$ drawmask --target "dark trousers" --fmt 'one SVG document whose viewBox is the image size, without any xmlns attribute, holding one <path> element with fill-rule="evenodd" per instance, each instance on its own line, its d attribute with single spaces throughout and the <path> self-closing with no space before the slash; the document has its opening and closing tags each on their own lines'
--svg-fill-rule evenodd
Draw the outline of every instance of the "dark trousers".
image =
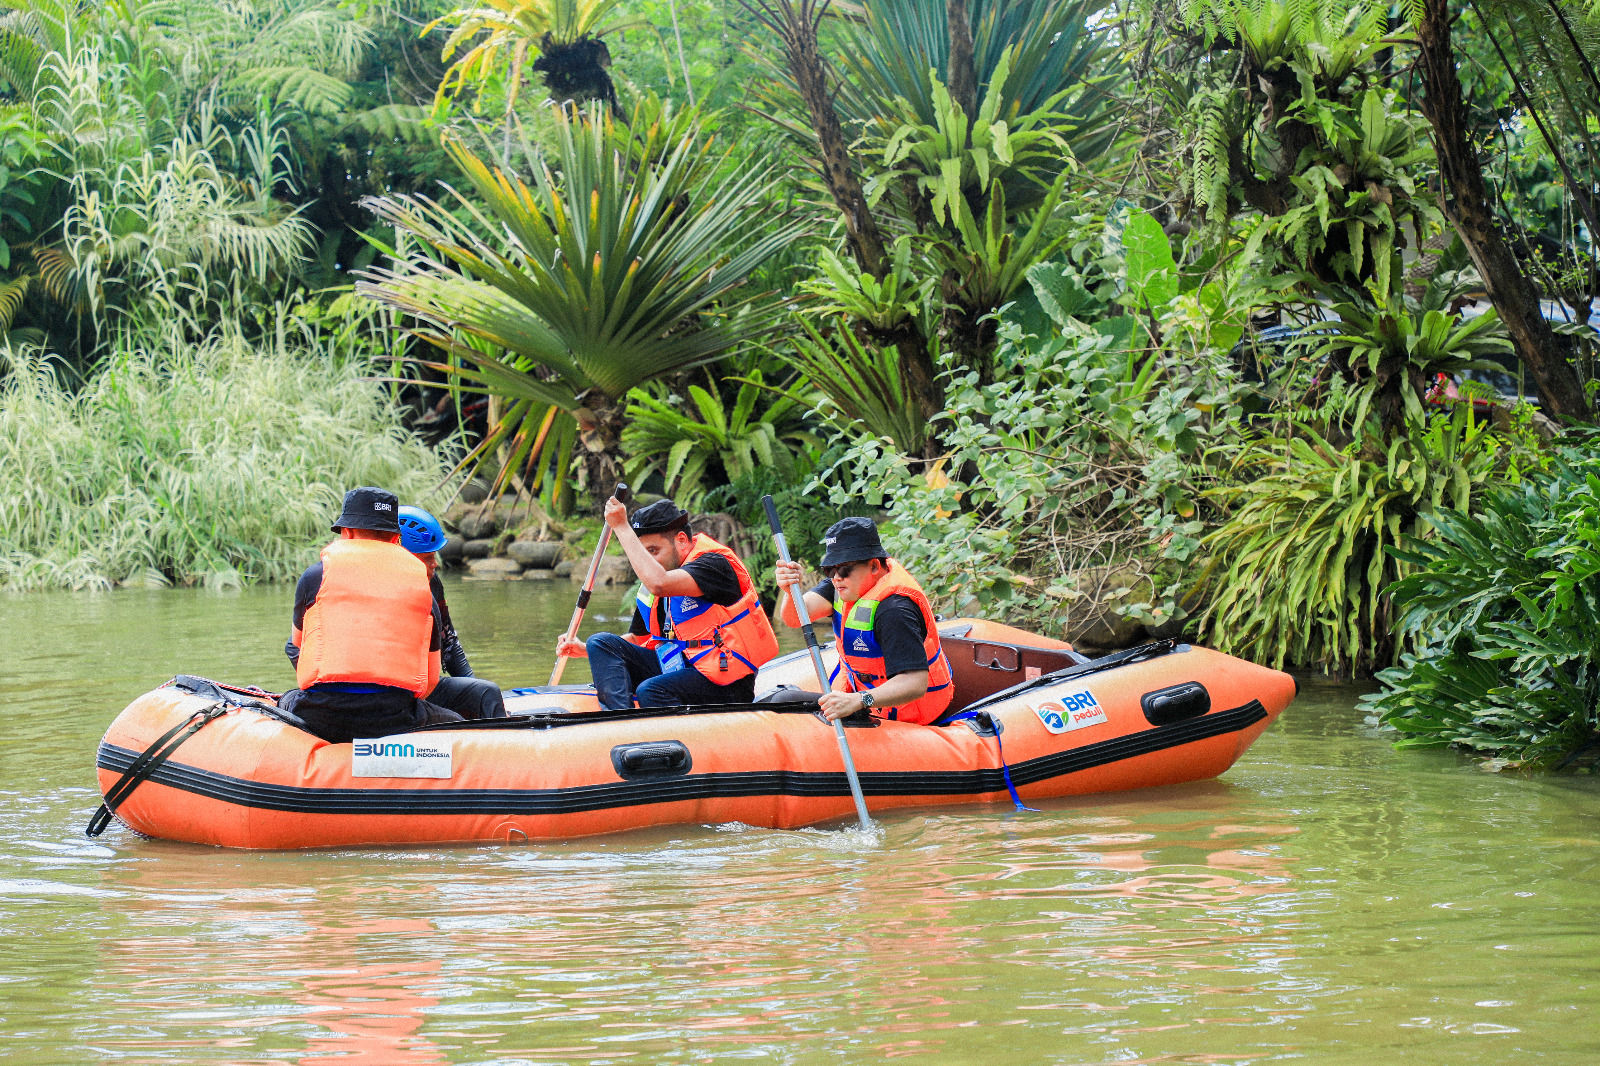
<svg viewBox="0 0 1600 1066">
<path fill-rule="evenodd" d="M 474 677 L 442 677 L 427 698 L 428 702 L 450 710 L 469 720 L 503 718 L 507 716 L 501 689 L 492 681 Z"/>
<path fill-rule="evenodd" d="M 427 725 L 458 723 L 463 720 L 461 715 L 422 699 L 402 689 L 374 685 L 372 692 L 353 692 L 314 686 L 308 689 L 295 689 L 283 694 L 278 707 L 302 721 L 307 731 L 331 743 L 347 743 L 356 738 L 375 738 L 408 731 Z"/>
<path fill-rule="evenodd" d="M 586 648 L 600 707 L 612 709 L 624 709 L 633 706 L 635 698 L 642 707 L 752 702 L 756 679 L 751 675 L 726 685 L 715 684 L 690 666 L 664 675 L 654 650 L 633 643 L 616 634 L 599 633 L 587 639 Z"/>
</svg>

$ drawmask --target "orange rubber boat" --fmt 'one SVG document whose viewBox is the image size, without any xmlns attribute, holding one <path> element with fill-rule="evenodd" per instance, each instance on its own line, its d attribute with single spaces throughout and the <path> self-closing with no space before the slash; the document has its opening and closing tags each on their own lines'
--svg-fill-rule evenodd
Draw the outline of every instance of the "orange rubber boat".
<svg viewBox="0 0 1600 1066">
<path fill-rule="evenodd" d="M 514 690 L 507 696 L 508 719 L 332 745 L 280 720 L 270 695 L 180 677 L 136 699 L 110 726 L 97 752 L 97 775 L 107 802 L 89 828 L 96 834 L 114 815 L 143 836 L 224 846 L 267 849 L 572 838 L 673 823 L 730 823 L 789 829 L 846 817 L 855 810 L 834 729 L 810 703 L 604 711 L 587 685 Z M 941 638 L 953 666 L 956 714 L 931 727 L 874 719 L 845 729 L 869 810 L 1030 800 L 1159 786 L 1215 777 L 1230 767 L 1294 697 L 1292 677 L 1212 650 L 1166 641 L 1091 660 L 1063 643 L 995 623 L 964 619 L 941 624 Z M 774 659 L 758 675 L 758 693 L 780 686 L 816 687 L 808 651 Z"/>
</svg>

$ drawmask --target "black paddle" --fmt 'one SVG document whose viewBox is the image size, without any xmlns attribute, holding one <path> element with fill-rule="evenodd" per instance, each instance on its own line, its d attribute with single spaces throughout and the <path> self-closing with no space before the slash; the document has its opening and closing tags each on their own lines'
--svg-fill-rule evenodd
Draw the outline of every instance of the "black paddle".
<svg viewBox="0 0 1600 1066">
<path fill-rule="evenodd" d="M 562 642 L 574 639 L 591 596 L 600 563 L 612 536 L 612 528 L 607 524 L 603 524 L 598 543 L 592 558 L 569 625 L 562 638 Z M 558 653 L 548 684 L 552 686 L 559 684 L 568 657 Z M 613 495 L 619 502 L 627 503 L 631 491 L 626 484 L 618 482 Z"/>
<path fill-rule="evenodd" d="M 830 685 L 811 621 L 806 610 L 802 585 L 797 581 L 789 591 L 796 610 L 821 690 L 824 694 L 830 690 Z M 870 829 L 872 823 L 868 814 L 862 790 L 842 723 L 834 718 L 832 723 L 840 750 L 861 828 Z M 787 563 L 791 561 L 773 498 L 770 494 L 762 497 L 780 560 Z"/>
</svg>

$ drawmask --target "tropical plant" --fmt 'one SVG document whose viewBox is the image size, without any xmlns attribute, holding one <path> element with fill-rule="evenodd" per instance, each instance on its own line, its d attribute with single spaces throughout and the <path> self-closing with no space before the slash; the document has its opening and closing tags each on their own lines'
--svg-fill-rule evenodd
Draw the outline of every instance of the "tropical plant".
<svg viewBox="0 0 1600 1066">
<path fill-rule="evenodd" d="M 1484 279 L 1486 290 L 1516 345 L 1518 356 L 1534 377 L 1550 415 L 1590 423 L 1595 420 L 1594 395 L 1567 358 L 1541 307 L 1542 294 L 1531 271 L 1521 262 L 1501 220 L 1503 209 L 1485 180 L 1481 149 L 1473 142 L 1469 113 L 1461 84 L 1454 30 L 1461 10 L 1444 0 L 1416 0 L 1403 10 L 1415 29 L 1420 108 L 1429 121 L 1439 156 L 1445 208 Z M 1600 55 L 1594 36 L 1600 25 L 1600 11 L 1592 3 L 1547 2 L 1473 6 L 1509 15 L 1511 41 L 1517 40 L 1516 24 L 1535 11 L 1533 33 L 1546 36 L 1532 53 L 1505 44 L 1507 23 L 1485 20 L 1479 25 L 1515 85 L 1515 108 L 1536 124 L 1578 210 L 1588 220 L 1590 294 L 1600 287 L 1592 241 L 1600 222 L 1596 163 L 1600 163 L 1600 75 L 1595 71 Z M 1578 136 L 1555 136 L 1553 119 L 1572 121 Z M 1532 92 L 1526 83 L 1538 84 L 1552 91 Z M 1515 63 L 1507 51 L 1523 51 Z"/>
<path fill-rule="evenodd" d="M 1051 110 L 1066 115 L 1074 155 L 1082 161 L 1094 158 L 1109 147 L 1113 128 L 1110 105 L 1120 59 L 1107 45 L 1097 17 L 1105 7 L 1103 0 L 978 0 L 967 5 L 970 38 L 971 90 L 958 92 L 956 102 L 970 117 L 977 114 L 980 100 L 1000 89 L 996 115 L 1006 123 Z M 939 87 L 956 85 L 947 0 L 899 0 L 891 3 L 868 0 L 846 14 L 836 57 L 843 70 L 839 88 L 839 108 L 846 122 L 859 130 L 876 125 L 883 134 L 902 123 L 934 126 L 940 122 Z M 997 77 L 1003 66 L 1013 73 Z M 1007 189 L 1016 202 L 1017 189 Z"/>
<path fill-rule="evenodd" d="M 848 432 L 891 440 L 900 451 L 915 456 L 923 451 L 928 441 L 928 422 L 911 384 L 916 375 L 903 368 L 901 346 L 871 344 L 860 340 L 850 329 L 838 325 L 827 327 L 827 333 L 803 317 L 798 319 L 799 331 L 784 338 L 785 344 L 773 348 L 774 356 L 798 367 L 827 399 L 817 407 L 819 412 Z"/>
<path fill-rule="evenodd" d="M 1593 636 L 1600 623 L 1600 555 L 1593 535 L 1600 526 L 1600 465 L 1592 435 L 1575 441 L 1549 469 L 1488 495 L 1472 512 L 1445 508 L 1432 516 L 1430 538 L 1409 542 L 1392 552 L 1410 573 L 1390 587 L 1399 629 L 1418 649 L 1378 675 L 1381 688 L 1363 701 L 1384 725 L 1401 733 L 1400 747 L 1454 746 L 1481 755 L 1497 755 L 1530 767 L 1558 766 L 1600 737 L 1600 659 Z"/>
<path fill-rule="evenodd" d="M 1428 388 L 1438 375 L 1455 376 L 1464 370 L 1491 367 L 1490 356 L 1511 350 L 1492 308 L 1481 315 L 1465 318 L 1439 309 L 1399 308 L 1354 301 L 1335 304 L 1333 308 L 1340 320 L 1320 328 L 1318 354 L 1329 359 L 1334 368 L 1352 378 L 1360 385 L 1350 396 L 1350 424 L 1362 425 L 1370 411 L 1387 430 L 1424 420 L 1423 399 Z"/>
<path fill-rule="evenodd" d="M 469 462 L 484 463 L 507 445 L 499 479 L 526 469 L 536 481 L 551 469 L 564 474 L 567 446 L 581 430 L 590 462 L 584 473 L 597 485 L 616 480 L 612 456 L 621 431 L 621 400 L 630 389 L 662 375 L 703 365 L 771 329 L 778 309 L 768 296 L 737 291 L 755 267 L 799 236 L 802 226 L 761 211 L 775 181 L 771 165 L 738 146 L 717 147 L 701 121 L 676 141 L 657 136 L 644 154 L 627 147 L 630 137 L 653 127 L 637 118 L 629 131 L 598 105 L 560 109 L 553 153 L 544 158 L 523 140 L 520 157 L 493 166 L 454 140 L 447 146 L 475 196 L 452 191 L 453 207 L 422 196 L 371 198 L 365 202 L 379 217 L 419 239 L 432 250 L 368 273 L 358 290 L 426 322 L 421 335 L 465 361 L 434 366 L 465 388 L 499 396 L 506 407 Z M 564 503 L 565 476 L 543 482 L 549 507 Z M 477 338 L 487 349 L 474 349 L 461 338 Z"/>
<path fill-rule="evenodd" d="M 482 0 L 481 4 L 458 8 L 426 25 L 424 35 L 441 25 L 452 27 L 442 49 L 442 58 L 451 62 L 438 86 L 436 106 L 472 87 L 480 92 L 493 80 L 506 76 L 506 115 L 513 112 L 530 53 L 538 53 L 531 69 L 540 74 L 554 101 L 558 103 L 598 100 L 616 107 L 616 93 L 607 71 L 611 59 L 602 38 L 627 24 L 608 21 L 624 0 Z"/>
<path fill-rule="evenodd" d="M 784 48 L 769 95 L 773 115 L 812 152 L 853 261 L 852 277 L 832 258 L 814 287 L 845 298 L 822 300 L 814 327 L 837 342 L 836 351 L 894 348 L 872 362 L 899 375 L 893 393 L 916 403 L 915 420 L 925 423 L 944 407 L 935 359 L 944 350 L 993 379 L 994 312 L 1024 288 L 1027 270 L 1050 256 L 1065 233 L 1056 218 L 1073 158 L 1099 156 L 1107 144 L 1104 82 L 1089 67 L 1117 62 L 1091 24 L 1098 4 L 1068 0 L 1031 0 L 1013 5 L 981 0 L 953 16 L 939 0 L 848 5 L 836 28 L 831 66 L 823 62 L 825 0 L 742 0 Z M 855 388 L 833 399 L 841 406 L 860 406 Z M 849 374 L 816 375 L 824 391 Z"/>
<path fill-rule="evenodd" d="M 29 294 L 13 324 L 35 327 L 46 344 L 81 369 L 111 342 L 106 330 L 151 298 L 162 308 L 182 302 L 202 335 L 226 306 L 270 305 L 284 289 L 300 284 L 315 226 L 322 230 L 314 283 L 330 283 L 362 253 L 336 205 L 347 186 L 370 180 L 385 188 L 408 189 L 430 153 L 418 151 L 421 109 L 393 97 L 404 89 L 398 78 L 360 85 L 378 46 L 394 32 L 389 3 L 353 5 L 330 0 L 297 0 L 273 5 L 239 5 L 226 0 L 132 0 L 106 5 L 63 5 L 53 0 L 6 0 L 0 11 L 0 78 L 11 87 L 14 104 L 5 108 L 4 156 L 35 144 L 26 168 L 0 182 L 0 213 L 6 220 L 0 282 L 24 284 Z M 412 146 L 406 169 L 390 165 L 398 154 L 386 142 Z"/>
<path fill-rule="evenodd" d="M 855 496 L 869 505 L 885 507 L 896 530 L 889 537 L 896 555 L 917 572 L 943 609 L 963 610 L 971 600 L 1045 630 L 1060 632 L 1094 612 L 1129 619 L 1125 633 L 1144 625 L 1165 628 L 1180 616 L 1178 580 L 1198 543 L 1197 493 L 1214 478 L 1206 469 L 1207 451 L 1236 424 L 1220 379 L 1197 369 L 1190 351 L 1158 342 L 1163 325 L 1144 319 L 1146 308 L 1176 303 L 1197 291 L 1198 278 L 1180 276 L 1164 234 L 1152 218 L 1137 212 L 1106 227 L 1111 256 L 1096 267 L 1121 276 L 1121 288 L 1107 299 L 1069 262 L 1042 263 L 1027 274 L 1030 300 L 999 315 L 997 358 L 1007 371 L 989 383 L 974 369 L 948 361 L 945 382 L 949 404 L 933 426 L 945 448 L 928 468 L 910 461 L 915 455 L 861 426 L 827 479 L 837 503 Z M 1110 595 L 1103 600 L 1087 587 L 1103 585 Z"/>
<path fill-rule="evenodd" d="M 1203 639 L 1221 649 L 1261 662 L 1314 666 L 1345 675 L 1363 675 L 1392 661 L 1392 608 L 1385 589 L 1405 572 L 1405 563 L 1389 552 L 1424 535 L 1428 517 L 1444 506 L 1466 509 L 1503 473 L 1509 460 L 1507 440 L 1474 414 L 1471 404 L 1460 404 L 1390 438 L 1373 429 L 1343 447 L 1301 424 L 1290 437 L 1267 437 L 1246 447 L 1236 461 L 1231 483 L 1209 490 L 1208 499 L 1225 509 L 1227 518 L 1202 541 L 1208 561 L 1195 580 L 1193 598 L 1205 606 L 1199 623 Z"/>
<path fill-rule="evenodd" d="M 798 453 L 818 446 L 818 439 L 805 425 L 807 387 L 800 385 L 778 390 L 767 385 L 759 368 L 735 383 L 739 386 L 731 407 L 708 374 L 707 386 L 687 385 L 687 404 L 661 381 L 630 390 L 621 444 L 628 457 L 625 468 L 630 482 L 640 486 L 652 475 L 661 475 L 665 492 L 690 511 L 699 509 L 709 488 L 764 468 L 791 473 Z"/>
</svg>

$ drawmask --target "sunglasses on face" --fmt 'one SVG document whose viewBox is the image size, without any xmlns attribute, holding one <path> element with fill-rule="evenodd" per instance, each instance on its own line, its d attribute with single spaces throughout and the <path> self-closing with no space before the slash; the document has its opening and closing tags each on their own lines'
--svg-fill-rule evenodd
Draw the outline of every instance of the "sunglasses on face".
<svg viewBox="0 0 1600 1066">
<path fill-rule="evenodd" d="M 825 578 L 831 580 L 848 578 L 860 562 L 850 562 L 822 568 L 822 573 Z"/>
</svg>

